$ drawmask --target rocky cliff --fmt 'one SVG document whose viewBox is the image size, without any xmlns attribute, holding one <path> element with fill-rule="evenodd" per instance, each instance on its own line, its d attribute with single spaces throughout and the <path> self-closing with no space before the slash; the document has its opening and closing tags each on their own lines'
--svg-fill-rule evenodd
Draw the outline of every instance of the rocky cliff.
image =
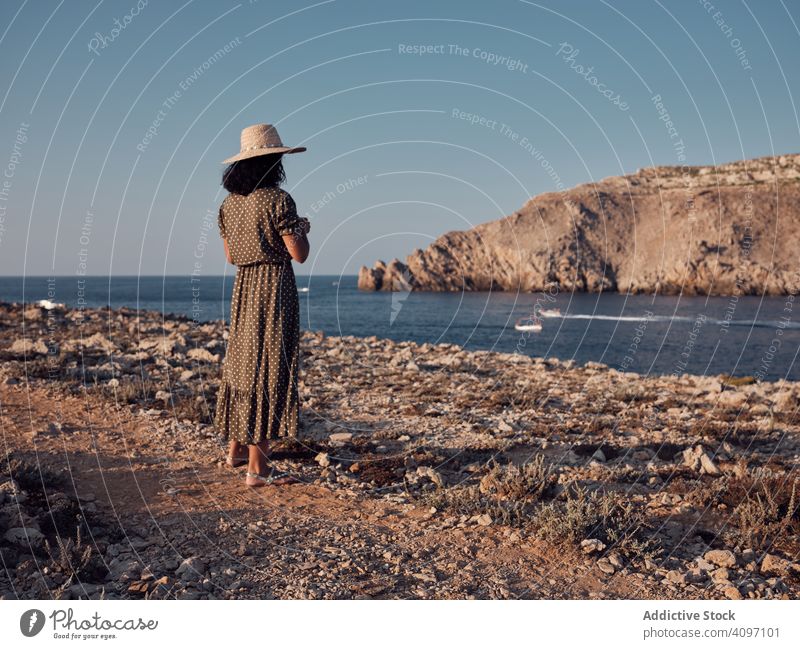
<svg viewBox="0 0 800 649">
<path fill-rule="evenodd" d="M 478 225 L 470 230 L 445 233 L 424 250 L 416 249 L 404 263 L 398 260 L 361 268 L 357 285 L 363 290 L 478 291 L 482 290 L 537 291 L 556 286 L 560 291 L 602 291 L 701 294 L 788 294 L 800 290 L 800 265 L 796 246 L 800 238 L 800 153 L 740 161 L 712 167 L 651 167 L 623 176 L 611 177 L 560 192 L 542 194 L 529 200 L 521 209 L 502 219 Z"/>
</svg>

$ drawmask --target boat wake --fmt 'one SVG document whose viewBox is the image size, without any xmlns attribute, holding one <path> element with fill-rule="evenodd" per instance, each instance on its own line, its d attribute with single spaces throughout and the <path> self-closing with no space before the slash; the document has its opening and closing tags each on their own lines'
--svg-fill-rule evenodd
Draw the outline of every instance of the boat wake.
<svg viewBox="0 0 800 649">
<path fill-rule="evenodd" d="M 598 314 L 546 314 L 542 312 L 542 317 L 550 319 L 596 320 L 626 322 L 639 322 L 643 321 L 656 322 L 695 322 L 699 316 L 692 317 L 686 316 L 657 315 L 627 316 L 617 316 Z M 725 320 L 710 318 L 706 318 L 705 323 L 720 326 L 725 325 L 729 326 L 786 329 L 800 329 L 800 323 L 771 320 Z"/>
</svg>

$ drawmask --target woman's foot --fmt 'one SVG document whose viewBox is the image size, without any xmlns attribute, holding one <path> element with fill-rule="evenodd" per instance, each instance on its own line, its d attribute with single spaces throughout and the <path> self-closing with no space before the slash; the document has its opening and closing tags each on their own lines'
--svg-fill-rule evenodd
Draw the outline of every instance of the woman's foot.
<svg viewBox="0 0 800 649">
<path fill-rule="evenodd" d="M 249 453 L 246 446 L 235 440 L 231 440 L 228 451 L 228 455 L 226 461 L 227 464 L 232 467 L 239 467 L 249 463 Z"/>
<path fill-rule="evenodd" d="M 273 470 L 266 475 L 255 473 L 248 471 L 246 474 L 245 484 L 250 487 L 260 487 L 268 485 L 276 485 L 276 486 L 298 482 L 296 478 L 287 473 L 277 472 Z"/>
<path fill-rule="evenodd" d="M 270 465 L 268 461 L 271 454 L 269 446 L 269 441 L 265 440 L 259 444 L 249 445 L 249 460 L 248 469 L 245 482 L 247 486 L 256 487 L 264 486 L 268 484 L 275 485 L 282 485 L 297 482 L 297 479 L 287 474 L 276 471 Z"/>
<path fill-rule="evenodd" d="M 248 446 L 249 451 L 248 466 L 248 472 L 260 475 L 267 475 L 270 470 L 268 459 L 271 454 L 269 440 L 265 440 L 258 444 L 252 444 Z"/>
</svg>

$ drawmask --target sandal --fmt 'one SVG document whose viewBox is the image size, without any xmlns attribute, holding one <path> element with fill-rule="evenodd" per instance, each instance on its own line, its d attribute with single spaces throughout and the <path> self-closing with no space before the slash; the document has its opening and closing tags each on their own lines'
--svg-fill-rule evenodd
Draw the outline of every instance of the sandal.
<svg viewBox="0 0 800 649">
<path fill-rule="evenodd" d="M 227 455 L 225 462 L 230 467 L 236 468 L 244 465 L 249 463 L 249 455 L 243 456 L 237 456 Z"/>
<path fill-rule="evenodd" d="M 250 487 L 260 487 L 268 485 L 280 485 L 293 483 L 298 481 L 296 478 L 285 472 L 276 472 L 273 468 L 268 476 L 263 476 L 257 473 L 248 471 L 246 474 L 245 484 Z"/>
<path fill-rule="evenodd" d="M 229 448 L 227 452 L 225 462 L 227 466 L 235 468 L 249 463 L 249 450 L 246 445 L 239 443 L 241 448 L 243 446 L 244 455 L 232 455 Z M 243 451 L 240 447 L 240 453 Z"/>
</svg>

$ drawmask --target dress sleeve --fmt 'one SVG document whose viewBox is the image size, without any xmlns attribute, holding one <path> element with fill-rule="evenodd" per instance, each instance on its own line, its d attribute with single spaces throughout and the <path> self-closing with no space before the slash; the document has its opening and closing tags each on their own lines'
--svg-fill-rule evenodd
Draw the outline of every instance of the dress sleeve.
<svg viewBox="0 0 800 649">
<path fill-rule="evenodd" d="M 218 217 L 217 223 L 220 235 L 222 238 L 226 238 L 223 216 L 223 210 L 224 202 L 219 206 Z"/>
<path fill-rule="evenodd" d="M 278 233 L 281 236 L 292 234 L 298 231 L 298 227 L 303 219 L 297 214 L 296 205 L 290 194 L 283 191 L 277 202 L 275 218 L 275 226 Z"/>
</svg>

